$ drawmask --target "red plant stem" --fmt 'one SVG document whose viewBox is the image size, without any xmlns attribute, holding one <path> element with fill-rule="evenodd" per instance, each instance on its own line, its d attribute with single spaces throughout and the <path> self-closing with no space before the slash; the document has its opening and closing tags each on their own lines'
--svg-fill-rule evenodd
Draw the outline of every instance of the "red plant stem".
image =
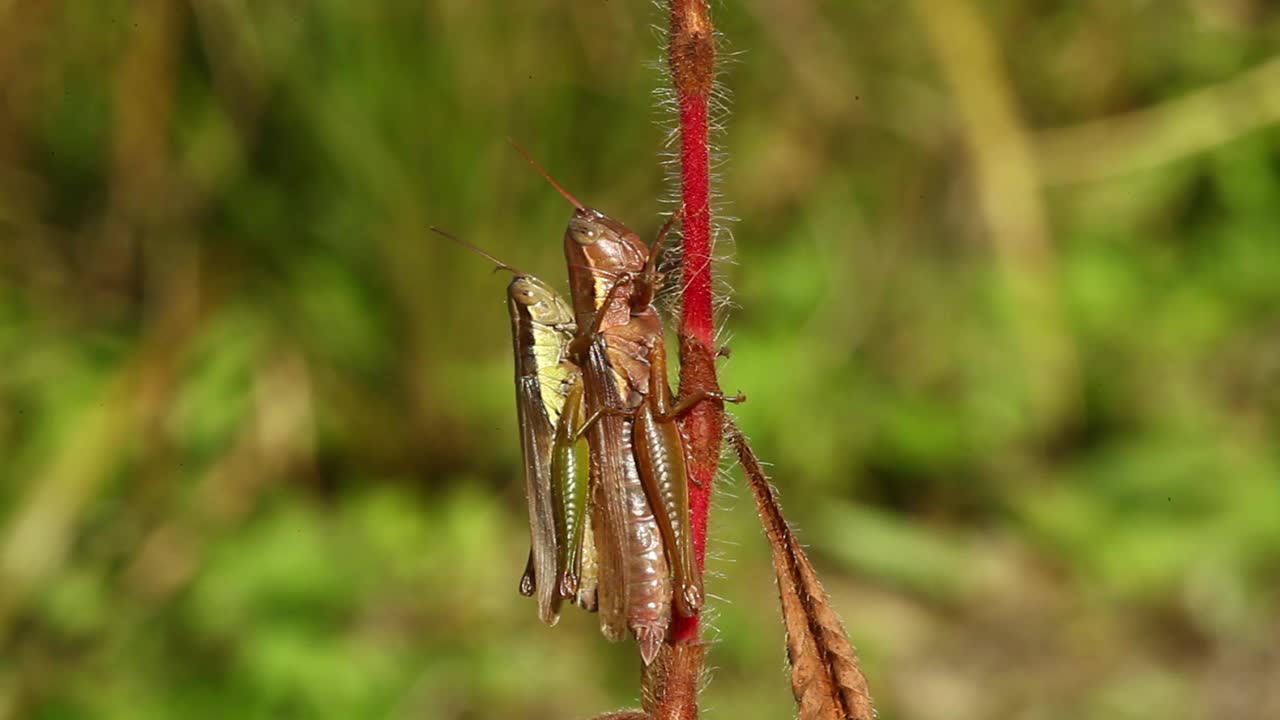
<svg viewBox="0 0 1280 720">
<path fill-rule="evenodd" d="M 709 204 L 708 106 L 704 98 L 691 97 L 680 99 L 682 181 L 682 197 L 686 210 L 682 241 L 685 273 L 682 303 L 682 333 L 697 338 L 710 346 L 714 336 L 713 291 L 711 280 L 711 218 Z"/>
<path fill-rule="evenodd" d="M 715 47 L 710 12 L 706 0 L 671 0 L 669 47 L 669 63 L 678 101 L 681 149 L 681 191 L 685 215 L 682 232 L 683 263 L 681 337 L 681 396 L 701 390 L 718 391 L 713 343 L 715 330 L 710 197 L 709 105 L 714 76 Z M 685 416 L 682 426 L 688 443 L 690 458 L 690 524 L 700 573 L 704 567 L 709 508 L 712 487 L 719 464 L 723 424 L 723 409 L 717 402 L 700 402 Z M 673 645 L 699 641 L 699 617 L 677 618 L 670 635 Z"/>
</svg>

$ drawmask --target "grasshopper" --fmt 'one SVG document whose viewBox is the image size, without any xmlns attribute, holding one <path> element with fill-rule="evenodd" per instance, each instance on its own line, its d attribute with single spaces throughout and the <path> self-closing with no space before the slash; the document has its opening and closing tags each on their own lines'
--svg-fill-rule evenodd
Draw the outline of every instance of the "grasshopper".
<svg viewBox="0 0 1280 720">
<path fill-rule="evenodd" d="M 520 594 L 537 597 L 539 617 L 550 626 L 558 621 L 561 600 L 568 599 L 590 611 L 596 607 L 595 551 L 587 515 L 588 449 L 580 428 L 584 421 L 582 372 L 566 355 L 575 327 L 572 309 L 555 290 L 539 279 L 519 270 L 466 241 L 432 227 L 432 229 L 492 261 L 497 267 L 514 275 L 506 293 L 513 339 L 517 408 L 530 523 L 531 549 L 519 586 Z"/>
<path fill-rule="evenodd" d="M 739 401 L 716 393 L 699 392 L 675 402 L 668 383 L 666 353 L 661 320 L 652 302 L 661 278 L 656 269 L 663 242 L 679 213 L 668 220 L 651 246 L 646 246 L 635 232 L 599 211 L 585 207 L 517 146 L 518 151 L 576 208 L 565 232 L 564 247 L 578 333 L 570 344 L 570 355 L 583 371 L 587 410 L 591 412 L 589 441 L 591 461 L 593 522 L 599 556 L 599 603 L 602 631 L 612 639 L 619 639 L 625 626 L 635 635 L 646 665 L 656 656 L 669 624 L 674 582 L 676 610 L 685 617 L 696 615 L 704 599 L 689 526 L 687 455 L 677 417 L 695 403 L 709 397 Z"/>
</svg>

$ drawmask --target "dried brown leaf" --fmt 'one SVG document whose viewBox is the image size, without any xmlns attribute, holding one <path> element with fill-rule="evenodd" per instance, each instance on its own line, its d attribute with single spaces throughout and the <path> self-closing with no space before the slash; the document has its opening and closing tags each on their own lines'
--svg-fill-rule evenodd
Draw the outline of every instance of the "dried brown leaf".
<svg viewBox="0 0 1280 720">
<path fill-rule="evenodd" d="M 777 496 L 747 439 L 734 424 L 728 426 L 729 439 L 749 480 L 766 535 L 770 543 L 786 630 L 792 687 L 801 720 L 871 720 L 876 717 L 866 680 L 841 620 L 833 609 L 814 568 L 785 520 Z"/>
</svg>

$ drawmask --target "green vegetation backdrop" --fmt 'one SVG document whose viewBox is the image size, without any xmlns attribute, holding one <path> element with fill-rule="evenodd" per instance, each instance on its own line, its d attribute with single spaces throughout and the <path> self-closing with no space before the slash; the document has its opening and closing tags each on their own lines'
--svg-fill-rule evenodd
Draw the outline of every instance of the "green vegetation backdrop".
<svg viewBox="0 0 1280 720">
<path fill-rule="evenodd" d="M 635 648 L 608 644 L 581 613 L 548 630 L 514 589 L 527 551 L 503 285 L 485 261 L 425 231 L 439 224 L 562 284 L 561 234 L 569 209 L 503 142 L 513 135 L 578 195 L 651 236 L 673 190 L 664 179 L 657 12 L 648 2 L 239 0 L 0 0 L 0 719 L 577 718 L 634 702 Z M 750 395 L 735 414 L 759 447 L 862 655 L 883 717 L 926 720 L 1280 718 L 1280 129 L 1280 7 L 1262 0 L 914 0 L 745 0 L 716 3 L 733 111 L 723 117 L 721 191 L 736 245 L 724 386 Z M 703 701 L 710 719 L 792 717 L 768 553 L 743 484 L 723 481 L 713 521 L 714 679 Z"/>
</svg>

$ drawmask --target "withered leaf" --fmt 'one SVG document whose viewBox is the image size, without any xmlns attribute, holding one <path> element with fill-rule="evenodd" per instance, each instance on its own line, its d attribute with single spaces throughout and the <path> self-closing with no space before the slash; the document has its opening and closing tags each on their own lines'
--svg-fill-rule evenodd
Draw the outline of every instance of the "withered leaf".
<svg viewBox="0 0 1280 720">
<path fill-rule="evenodd" d="M 834 611 L 814 568 L 784 518 L 777 496 L 747 439 L 735 425 L 728 424 L 728 437 L 749 480 L 766 535 L 770 543 L 786 630 L 792 688 L 801 720 L 871 720 L 876 717 L 866 680 L 840 618 Z"/>
</svg>

